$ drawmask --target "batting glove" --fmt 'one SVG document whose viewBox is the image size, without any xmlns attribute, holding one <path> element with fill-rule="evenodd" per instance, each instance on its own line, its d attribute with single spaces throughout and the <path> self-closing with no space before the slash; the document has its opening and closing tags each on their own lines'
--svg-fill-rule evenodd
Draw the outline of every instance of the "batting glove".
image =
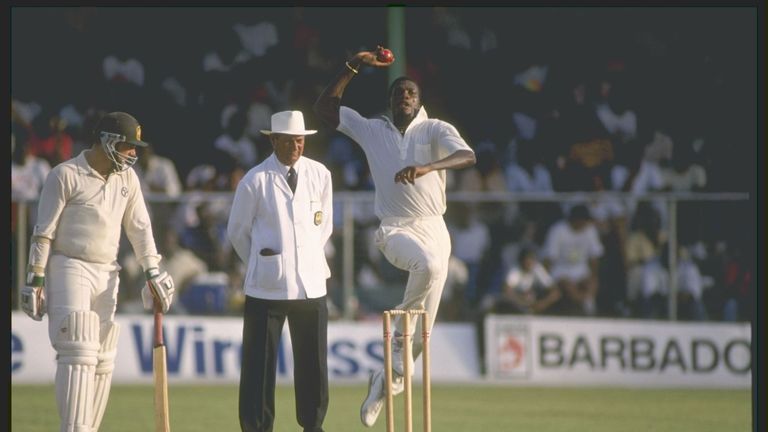
<svg viewBox="0 0 768 432">
<path fill-rule="evenodd" d="M 21 309 L 31 318 L 37 321 L 41 321 L 46 312 L 46 301 L 43 288 L 45 280 L 44 275 L 29 272 L 27 275 L 26 284 L 21 291 Z"/>
<path fill-rule="evenodd" d="M 152 309 L 155 301 L 157 301 L 161 307 L 164 314 L 168 311 L 172 302 L 175 291 L 175 285 L 170 275 L 164 271 L 162 273 L 156 268 L 150 268 L 145 273 L 147 282 L 141 293 L 142 301 L 145 309 Z"/>
</svg>

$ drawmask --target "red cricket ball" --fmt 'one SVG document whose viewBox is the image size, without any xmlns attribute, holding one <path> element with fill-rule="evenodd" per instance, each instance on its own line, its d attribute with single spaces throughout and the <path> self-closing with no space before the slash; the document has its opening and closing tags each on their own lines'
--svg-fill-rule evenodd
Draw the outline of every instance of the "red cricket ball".
<svg viewBox="0 0 768 432">
<path fill-rule="evenodd" d="M 381 49 L 377 51 L 377 60 L 381 62 L 388 63 L 390 63 L 394 61 L 394 56 L 391 50 L 384 48 Z"/>
</svg>

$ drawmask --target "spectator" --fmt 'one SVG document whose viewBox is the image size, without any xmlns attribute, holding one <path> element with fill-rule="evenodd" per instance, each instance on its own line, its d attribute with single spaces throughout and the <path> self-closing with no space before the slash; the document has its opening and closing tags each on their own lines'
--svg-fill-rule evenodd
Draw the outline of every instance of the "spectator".
<svg viewBox="0 0 768 432">
<path fill-rule="evenodd" d="M 241 108 L 235 108 L 234 112 L 226 119 L 224 132 L 216 138 L 214 143 L 214 147 L 228 155 L 235 166 L 238 166 L 246 170 L 252 168 L 256 164 L 258 157 L 255 144 L 246 132 L 247 120 L 246 114 Z"/>
<path fill-rule="evenodd" d="M 227 219 L 231 202 L 225 199 L 210 199 L 204 195 L 210 192 L 214 192 L 220 190 L 228 190 L 223 187 L 227 184 L 228 178 L 218 173 L 217 169 L 212 165 L 205 163 L 193 168 L 188 174 L 185 182 L 187 193 L 186 199 L 177 207 L 174 217 L 174 221 L 173 225 L 180 234 L 187 227 L 195 226 L 199 223 L 197 207 L 206 201 L 211 206 L 218 219 L 223 220 Z"/>
<path fill-rule="evenodd" d="M 50 164 L 44 159 L 33 154 L 28 145 L 28 135 L 25 129 L 16 123 L 12 123 L 11 144 L 12 149 L 11 172 L 11 201 L 30 201 L 38 199 L 41 190 L 46 177 L 51 169 Z"/>
<path fill-rule="evenodd" d="M 592 316 L 596 314 L 596 297 L 599 286 L 599 259 L 603 254 L 603 246 L 600 241 L 598 233 L 592 222 L 592 218 L 587 207 L 581 204 L 573 207 L 570 211 L 567 219 L 556 223 L 549 229 L 544 248 L 545 263 L 563 294 L 567 302 L 566 307 L 568 312 Z"/>
<path fill-rule="evenodd" d="M 465 261 L 470 272 L 470 278 L 465 295 L 467 306 L 474 307 L 484 296 L 493 296 L 499 292 L 504 277 L 500 264 L 500 257 L 498 253 L 507 240 L 507 222 L 516 218 L 519 214 L 518 202 L 510 201 L 504 202 L 482 202 L 477 204 L 477 213 L 480 219 L 473 223 L 477 228 L 482 224 L 488 232 L 492 231 L 496 234 L 492 238 L 489 234 L 487 244 L 482 245 L 484 252 L 478 257 L 482 260 L 475 265 L 469 262 Z M 490 192 L 503 193 L 508 191 L 500 157 L 494 142 L 487 139 L 480 142 L 476 151 L 476 164 L 467 170 L 454 172 L 458 179 L 458 192 Z M 465 253 L 463 243 L 455 240 L 454 244 L 461 250 L 454 251 L 457 256 L 465 255 L 464 258 L 470 258 L 470 254 L 478 254 L 478 251 Z"/>
<path fill-rule="evenodd" d="M 673 153 L 674 143 L 668 132 L 669 126 L 662 126 L 664 120 L 659 120 L 658 123 L 653 125 L 652 139 L 645 146 L 644 159 L 652 162 L 659 163 L 665 160 L 671 160 Z"/>
<path fill-rule="evenodd" d="M 604 248 L 604 252 L 600 260 L 600 278 L 602 288 L 598 294 L 598 309 L 610 316 L 627 315 L 625 284 L 626 280 L 625 263 L 623 256 L 625 249 L 627 212 L 625 203 L 621 199 L 605 193 L 607 180 L 599 176 L 595 176 L 593 192 L 601 193 L 588 203 L 589 209 L 600 237 L 600 241 Z"/>
<path fill-rule="evenodd" d="M 534 141 L 521 141 L 518 145 L 516 141 L 513 145 L 516 149 L 514 156 L 508 164 L 505 170 L 507 189 L 512 192 L 548 194 L 553 192 L 553 188 L 551 175 L 537 147 L 538 142 Z"/>
<path fill-rule="evenodd" d="M 503 289 L 492 308 L 492 312 L 504 314 L 505 313 L 540 314 L 553 312 L 555 306 L 561 297 L 561 292 L 544 266 L 540 263 L 535 249 L 531 247 L 523 247 L 519 253 L 516 266 L 512 267 L 506 275 Z"/>
<path fill-rule="evenodd" d="M 253 25 L 244 24 L 239 22 L 233 25 L 233 29 L 239 36 L 243 51 L 249 56 L 257 57 L 263 57 L 271 47 L 279 44 L 277 27 L 271 22 L 267 21 L 263 21 Z"/>
<path fill-rule="evenodd" d="M 170 159 L 159 155 L 155 153 L 153 144 L 146 147 L 142 147 L 138 154 L 139 158 L 138 163 L 133 166 L 136 171 L 142 184 L 142 189 L 145 195 L 152 193 L 160 194 L 165 196 L 174 198 L 179 196 L 182 191 L 181 183 L 174 162 Z"/>
<path fill-rule="evenodd" d="M 504 172 L 500 163 L 495 144 L 487 140 L 481 142 L 478 146 L 476 153 L 477 162 L 474 167 L 461 173 L 461 181 L 458 189 L 461 191 L 476 192 L 507 192 L 507 187 Z"/>
<path fill-rule="evenodd" d="M 672 157 L 670 165 L 661 168 L 662 186 L 660 187 L 664 190 L 679 192 L 698 192 L 704 190 L 707 183 L 707 177 L 705 168 L 695 160 L 695 154 L 692 146 L 678 146 Z"/>
<path fill-rule="evenodd" d="M 170 201 L 152 198 L 154 194 L 159 195 L 163 198 L 176 198 L 180 196 L 182 189 L 178 174 L 173 160 L 156 154 L 154 150 L 154 145 L 148 143 L 148 147 L 141 147 L 137 149 L 138 161 L 133 167 L 140 181 L 143 194 L 147 200 L 148 210 L 153 220 L 166 221 L 171 219 L 178 205 L 177 201 Z M 163 238 L 167 223 L 155 227 L 155 233 L 159 238 Z"/>
<path fill-rule="evenodd" d="M 676 192 L 700 192 L 705 189 L 707 182 L 706 169 L 697 161 L 692 145 L 677 145 L 670 164 L 661 168 L 662 184 L 662 190 Z M 707 211 L 720 211 L 710 203 L 680 201 L 677 208 L 678 212 L 677 217 L 678 221 L 686 221 L 678 224 L 678 239 L 681 244 L 690 244 L 703 239 L 706 234 L 704 227 L 704 216 Z"/>
<path fill-rule="evenodd" d="M 193 252 L 180 244 L 178 234 L 172 229 L 164 229 L 162 241 L 159 252 L 164 256 L 164 269 L 175 279 L 178 295 L 180 300 L 182 298 L 187 288 L 200 276 L 208 273 L 208 265 Z M 182 312 L 183 310 L 181 300 L 173 305 L 172 309 Z"/>
<path fill-rule="evenodd" d="M 677 298 L 678 318 L 685 320 L 690 320 L 703 321 L 708 320 L 708 315 L 702 299 L 704 286 L 703 279 L 698 266 L 694 261 L 688 249 L 684 247 L 679 248 L 677 272 L 677 285 L 678 293 Z"/>
<path fill-rule="evenodd" d="M 208 271 L 208 265 L 189 249 L 183 247 L 179 242 L 179 236 L 174 230 L 169 229 L 165 231 L 160 250 L 165 259 L 165 270 L 174 277 L 174 281 L 178 281 L 177 287 L 181 293 L 187 285 L 191 282 L 198 276 Z"/>
<path fill-rule="evenodd" d="M 257 100 L 252 102 L 249 106 L 245 115 L 246 119 L 245 124 L 245 135 L 251 142 L 256 143 L 259 138 L 263 136 L 259 131 L 270 128 L 271 116 L 273 115 L 274 111 L 271 106 L 266 103 Z M 256 147 L 256 160 L 258 160 L 258 150 Z"/>
<path fill-rule="evenodd" d="M 632 178 L 630 189 L 635 195 L 641 195 L 646 193 L 660 190 L 664 188 L 664 179 L 662 174 L 661 165 L 671 158 L 673 143 L 670 137 L 660 130 L 656 129 L 653 133 L 651 141 L 645 147 L 645 153 L 635 174 Z"/>
<path fill-rule="evenodd" d="M 662 165 L 668 161 L 671 156 L 672 143 L 671 138 L 656 128 L 652 136 L 650 143 L 645 146 L 645 154 L 639 162 L 638 167 L 629 178 L 627 190 L 636 196 L 641 196 L 648 193 L 661 191 L 664 187 L 664 179 L 662 173 Z M 667 210 L 664 200 L 656 199 L 651 202 L 659 214 L 662 227 L 667 227 Z M 628 204 L 630 213 L 635 211 L 637 204 L 636 200 L 631 200 Z M 641 135 L 641 140 L 647 139 L 647 136 Z"/>
<path fill-rule="evenodd" d="M 489 229 L 484 223 L 477 218 L 475 207 L 471 204 L 463 202 L 457 202 L 451 210 L 454 216 L 448 228 L 453 245 L 453 255 L 464 263 L 467 269 L 468 277 L 464 292 L 464 299 L 467 305 L 475 305 L 479 298 L 478 278 L 483 258 L 490 246 L 491 240 Z"/>
<path fill-rule="evenodd" d="M 641 143 L 645 137 L 641 135 L 634 138 L 632 141 L 616 147 L 614 162 L 610 170 L 610 180 L 608 189 L 615 191 L 620 191 L 627 192 L 631 190 L 632 184 L 637 173 L 640 168 L 644 150 Z"/>
<path fill-rule="evenodd" d="M 661 229 L 661 222 L 659 214 L 650 202 L 644 201 L 638 205 L 632 223 L 632 228 L 625 244 L 625 266 L 627 270 L 627 277 L 626 281 L 627 291 L 626 297 L 630 306 L 634 308 L 637 315 L 644 318 L 660 317 L 665 315 L 666 307 L 667 281 L 668 275 L 662 263 L 662 251 L 667 238 Z"/>
<path fill-rule="evenodd" d="M 33 133 L 29 140 L 30 151 L 37 156 L 46 159 L 52 168 L 64 161 L 72 158 L 74 139 L 66 132 L 67 124 L 59 115 L 46 116 L 42 114 L 37 117 L 33 123 Z"/>
<path fill-rule="evenodd" d="M 559 106 L 555 113 L 556 120 L 549 128 L 553 135 L 550 139 L 557 144 L 556 169 L 553 173 L 553 177 L 555 189 L 559 191 L 582 191 L 591 189 L 593 176 L 601 174 L 603 170 L 609 167 L 614 158 L 613 144 L 592 107 L 592 103 L 586 80 L 576 79 L 573 84 L 571 98 Z"/>
<path fill-rule="evenodd" d="M 365 156 L 361 149 L 349 138 L 345 135 L 337 132 L 330 136 L 328 149 L 325 158 L 328 167 L 335 179 L 343 179 L 342 181 L 334 180 L 334 188 L 339 188 L 351 190 L 374 190 L 373 183 Z"/>
<path fill-rule="evenodd" d="M 129 83 L 138 87 L 144 86 L 145 72 L 144 66 L 140 61 L 135 58 L 129 58 L 122 60 L 115 55 L 111 54 L 104 58 L 102 65 L 104 76 L 107 82 L 114 83 Z"/>
<path fill-rule="evenodd" d="M 65 122 L 67 126 L 65 130 L 73 139 L 73 154 L 78 154 L 87 148 L 86 142 L 83 142 L 82 134 L 82 130 L 85 118 L 83 112 L 84 112 L 78 104 L 68 103 L 59 110 L 59 117 Z"/>
<path fill-rule="evenodd" d="M 441 299 L 441 306 L 438 312 L 438 318 L 447 321 L 460 321 L 464 316 L 464 309 L 463 292 L 465 291 L 468 280 L 468 271 L 466 266 L 462 260 L 453 255 L 449 258 L 448 269 L 448 273 Z"/>
<path fill-rule="evenodd" d="M 35 101 L 25 102 L 13 97 L 11 106 L 12 122 L 13 122 L 28 128 L 32 125 L 35 119 L 42 113 L 43 109 L 41 105 Z"/>
<path fill-rule="evenodd" d="M 193 252 L 201 259 L 208 264 L 211 271 L 222 271 L 226 269 L 228 261 L 227 250 L 224 246 L 226 241 L 226 221 L 219 220 L 213 210 L 211 205 L 207 201 L 200 204 L 196 207 L 198 223 L 194 226 L 189 226 L 184 229 L 179 236 L 180 244 L 184 247 L 189 249 Z"/>
<path fill-rule="evenodd" d="M 150 99 L 158 94 L 148 87 L 155 82 L 150 82 L 145 78 L 153 75 L 149 71 L 152 65 L 147 65 L 140 57 L 151 54 L 136 48 L 134 44 L 128 45 L 114 44 L 109 47 L 113 50 L 103 58 L 102 62 L 103 82 L 102 80 L 103 89 L 99 89 L 103 100 L 102 105 L 118 104 L 137 109 Z M 134 55 L 141 52 L 142 56 Z"/>
<path fill-rule="evenodd" d="M 78 154 L 82 151 L 88 149 L 92 140 L 91 135 L 99 119 L 106 115 L 106 111 L 100 110 L 93 107 L 86 108 L 82 116 L 82 122 L 78 127 L 72 128 L 73 148 L 73 154 Z"/>
<path fill-rule="evenodd" d="M 541 141 L 537 139 L 532 141 L 522 141 L 513 140 L 511 144 L 514 149 L 511 159 L 505 171 L 508 190 L 517 193 L 545 195 L 554 193 L 551 175 L 544 161 L 542 153 L 539 149 Z M 528 240 L 541 245 L 547 228 L 560 218 L 562 214 L 557 203 L 551 202 L 521 201 L 519 207 Z"/>
<path fill-rule="evenodd" d="M 629 106 L 630 101 L 627 92 L 627 88 L 624 83 L 618 82 L 610 78 L 606 78 L 600 82 L 600 88 L 601 100 L 596 104 L 595 111 L 604 128 L 609 134 L 613 141 L 618 145 L 626 145 L 635 138 L 637 131 L 637 114 Z"/>
<path fill-rule="evenodd" d="M 725 251 L 723 289 L 724 287 L 723 312 L 723 320 L 728 321 L 749 321 L 753 319 L 754 302 L 753 304 L 755 284 L 754 283 L 753 271 L 745 255 L 739 246 L 732 246 Z"/>
</svg>

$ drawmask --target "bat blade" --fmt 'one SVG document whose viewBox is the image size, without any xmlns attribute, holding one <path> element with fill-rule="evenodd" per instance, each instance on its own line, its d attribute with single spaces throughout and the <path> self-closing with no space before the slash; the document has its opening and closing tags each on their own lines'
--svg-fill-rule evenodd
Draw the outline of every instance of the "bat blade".
<svg viewBox="0 0 768 432">
<path fill-rule="evenodd" d="M 155 427 L 156 432 L 170 432 L 169 417 L 167 378 L 166 349 L 163 340 L 163 335 L 162 320 L 163 314 L 160 306 L 155 300 L 154 317 L 153 371 L 154 389 Z"/>
<path fill-rule="evenodd" d="M 168 417 L 168 373 L 165 362 L 165 345 L 161 345 L 152 349 L 152 367 L 155 383 L 155 430 L 158 432 L 169 432 L 171 429 Z"/>
<path fill-rule="evenodd" d="M 158 432 L 170 432 L 167 381 L 166 356 L 165 346 L 161 345 L 153 348 L 153 368 L 154 390 L 155 424 L 155 430 Z"/>
</svg>

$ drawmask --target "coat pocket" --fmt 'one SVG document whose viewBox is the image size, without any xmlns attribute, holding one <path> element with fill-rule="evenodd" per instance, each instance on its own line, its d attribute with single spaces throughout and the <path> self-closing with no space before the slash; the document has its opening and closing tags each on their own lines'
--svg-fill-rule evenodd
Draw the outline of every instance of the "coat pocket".
<svg viewBox="0 0 768 432">
<path fill-rule="evenodd" d="M 258 258 L 258 265 L 256 269 L 256 283 L 259 288 L 267 290 L 276 290 L 285 289 L 285 276 L 283 266 L 283 258 L 281 254 L 267 256 L 259 255 Z"/>
</svg>

